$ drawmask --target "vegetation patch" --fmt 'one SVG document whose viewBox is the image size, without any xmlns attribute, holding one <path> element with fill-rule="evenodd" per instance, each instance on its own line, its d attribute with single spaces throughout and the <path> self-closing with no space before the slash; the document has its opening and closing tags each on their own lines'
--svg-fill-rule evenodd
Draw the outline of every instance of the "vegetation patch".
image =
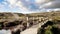
<svg viewBox="0 0 60 34">
<path fill-rule="evenodd" d="M 60 34 L 60 29 L 58 24 L 55 24 L 51 25 L 47 25 L 46 27 L 42 27 L 38 29 L 38 33 L 36 34 Z"/>
</svg>

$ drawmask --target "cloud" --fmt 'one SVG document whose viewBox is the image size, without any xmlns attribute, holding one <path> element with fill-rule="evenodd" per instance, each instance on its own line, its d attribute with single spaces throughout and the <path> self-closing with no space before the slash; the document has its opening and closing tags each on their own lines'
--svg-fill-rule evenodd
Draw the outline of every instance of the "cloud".
<svg viewBox="0 0 60 34">
<path fill-rule="evenodd" d="M 45 3 L 50 1 L 48 0 L 35 0 L 36 3 L 40 4 Z"/>
<path fill-rule="evenodd" d="M 25 10 L 23 11 L 29 10 L 27 8 L 23 6 L 22 2 L 21 1 L 23 0 L 6 0 L 9 4 L 9 6 L 8 6 L 10 10 L 18 9 L 21 10 Z"/>
<path fill-rule="evenodd" d="M 11 5 L 15 4 L 17 1 L 18 0 L 7 0 L 10 4 Z"/>
<path fill-rule="evenodd" d="M 14 12 L 14 11 L 17 12 L 26 13 L 31 12 L 29 13 L 34 12 L 40 12 L 45 10 L 46 9 L 60 8 L 60 1 L 58 0 L 5 0 L 1 2 L 0 5 L 0 10 L 2 11 L 7 11 L 11 12 L 9 11 Z M 2 9 L 3 10 L 1 10 L 1 9 Z"/>
<path fill-rule="evenodd" d="M 52 1 L 54 2 L 49 2 L 41 6 L 43 8 L 47 9 L 51 9 L 60 8 L 60 1 Z"/>
<path fill-rule="evenodd" d="M 22 3 L 20 2 L 22 1 L 18 1 L 15 5 L 19 7 L 19 9 L 24 10 L 24 11 L 27 10 L 29 10 L 25 7 L 24 7 Z"/>
</svg>

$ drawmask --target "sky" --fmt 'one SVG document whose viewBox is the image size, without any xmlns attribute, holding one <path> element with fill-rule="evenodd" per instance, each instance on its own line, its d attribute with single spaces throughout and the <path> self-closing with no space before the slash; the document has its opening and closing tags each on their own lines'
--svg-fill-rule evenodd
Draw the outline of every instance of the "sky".
<svg viewBox="0 0 60 34">
<path fill-rule="evenodd" d="M 32 13 L 39 12 L 43 12 L 47 10 L 48 10 L 52 9 L 50 10 L 54 9 L 59 9 L 60 7 L 60 0 L 0 0 L 0 12 L 11 12 L 24 13 Z"/>
</svg>

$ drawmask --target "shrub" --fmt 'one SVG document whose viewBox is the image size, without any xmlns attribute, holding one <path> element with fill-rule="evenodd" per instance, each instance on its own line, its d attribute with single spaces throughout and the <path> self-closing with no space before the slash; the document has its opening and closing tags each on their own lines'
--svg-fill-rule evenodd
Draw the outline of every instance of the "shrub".
<svg viewBox="0 0 60 34">
<path fill-rule="evenodd" d="M 60 34 L 60 28 L 57 28 L 59 27 L 55 24 L 52 26 L 48 26 L 44 28 L 40 28 L 38 29 L 38 33 L 36 34 Z"/>
</svg>

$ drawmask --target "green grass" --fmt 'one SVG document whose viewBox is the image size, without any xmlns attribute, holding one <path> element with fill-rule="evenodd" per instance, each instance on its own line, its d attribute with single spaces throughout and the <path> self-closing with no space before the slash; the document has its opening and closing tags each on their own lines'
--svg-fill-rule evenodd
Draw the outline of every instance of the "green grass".
<svg viewBox="0 0 60 34">
<path fill-rule="evenodd" d="M 42 28 L 40 28 L 38 29 L 38 33 L 37 34 L 53 34 L 53 33 L 56 33 L 54 31 L 51 31 L 56 29 L 56 30 L 58 30 L 58 32 L 60 32 L 60 29 L 59 29 L 57 24 L 54 24 L 54 25 L 50 26 L 49 25 L 46 27 L 42 29 Z M 54 28 L 55 28 L 55 29 Z M 57 29 L 56 28 L 57 28 Z M 43 31 L 42 31 L 43 30 Z"/>
<path fill-rule="evenodd" d="M 45 34 L 52 34 L 51 30 L 52 28 L 52 26 L 48 26 L 45 31 Z"/>
</svg>

